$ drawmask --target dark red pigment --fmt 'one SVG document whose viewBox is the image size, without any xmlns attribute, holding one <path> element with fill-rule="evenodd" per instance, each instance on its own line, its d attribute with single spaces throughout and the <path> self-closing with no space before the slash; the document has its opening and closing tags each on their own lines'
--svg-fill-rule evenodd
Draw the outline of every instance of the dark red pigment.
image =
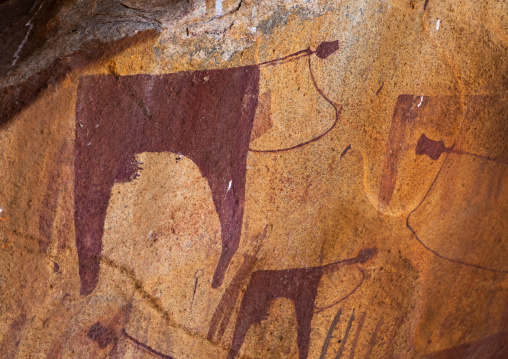
<svg viewBox="0 0 508 359">
<path fill-rule="evenodd" d="M 395 187 L 398 171 L 398 165 L 405 151 L 401 145 L 410 134 L 412 130 L 414 123 L 418 116 L 418 112 L 427 105 L 428 99 L 422 100 L 420 96 L 416 96 L 406 94 L 398 96 L 393 113 L 387 142 L 385 162 L 383 167 L 378 199 L 380 204 L 386 206 L 390 203 Z M 420 100 L 423 103 L 418 107 Z"/>
<path fill-rule="evenodd" d="M 185 72 L 162 75 L 139 75 L 116 77 L 112 75 L 97 75 L 83 77 L 78 85 L 76 116 L 75 171 L 75 225 L 82 295 L 90 294 L 97 284 L 98 280 L 104 222 L 112 188 L 115 182 L 128 182 L 135 178 L 138 171 L 135 155 L 142 152 L 174 152 L 187 156 L 197 165 L 208 182 L 221 225 L 222 239 L 222 252 L 212 282 L 214 288 L 221 285 L 226 270 L 239 245 L 244 207 L 246 170 L 246 160 L 258 95 L 259 69 L 256 65 L 219 70 Z"/>
<path fill-rule="evenodd" d="M 398 96 L 392 117 L 386 148 L 386 152 L 379 189 L 378 199 L 380 206 L 388 206 L 392 198 L 397 179 L 399 164 L 406 152 L 413 148 L 412 140 L 414 131 L 423 124 L 440 121 L 444 123 L 455 117 L 453 104 L 457 101 L 452 96 L 418 96 L 403 94 Z M 422 133 L 415 148 L 416 154 L 424 154 L 437 161 L 443 152 L 470 156 L 491 161 L 507 165 L 506 159 L 486 156 L 469 152 L 461 151 L 454 146 L 446 147 L 443 142 L 430 139 Z M 469 128 L 486 109 L 494 106 L 499 107 L 499 99 L 495 96 L 467 96 L 468 105 L 463 124 L 464 128 Z"/>
<path fill-rule="evenodd" d="M 501 359 L 508 358 L 508 331 L 504 331 L 478 340 L 473 342 L 463 344 L 447 349 L 433 353 L 424 357 L 426 359 L 473 359 L 478 358 Z"/>
<path fill-rule="evenodd" d="M 355 319 L 355 309 L 353 309 L 353 311 L 349 319 L 344 335 L 340 343 L 341 344 L 339 348 L 335 357 L 335 359 L 339 359 L 341 358 L 345 348 L 349 335 L 352 325 Z"/>
<path fill-rule="evenodd" d="M 298 328 L 297 333 L 297 340 L 300 359 L 306 359 L 308 355 L 312 319 L 314 312 L 314 304 L 317 293 L 318 286 L 323 274 L 338 270 L 341 266 L 367 262 L 377 253 L 376 249 L 362 249 L 356 257 L 335 262 L 322 266 L 281 270 L 261 270 L 253 273 L 242 300 L 235 327 L 231 348 L 228 355 L 229 359 L 235 358 L 238 354 L 250 326 L 254 324 L 259 324 L 268 316 L 270 307 L 274 300 L 281 298 L 287 298 L 294 302 Z"/>
<path fill-rule="evenodd" d="M 321 59 L 325 59 L 329 56 L 335 52 L 340 49 L 339 40 L 333 41 L 320 43 L 315 51 L 312 51 L 310 47 L 306 49 L 302 50 L 281 58 L 260 63 L 259 66 L 274 65 L 278 65 L 290 61 L 315 54 Z"/>
<path fill-rule="evenodd" d="M 508 164 L 503 159 L 482 155 L 465 151 L 455 149 L 455 145 L 448 147 L 444 146 L 444 142 L 430 139 L 424 134 L 422 134 L 418 141 L 414 152 L 418 155 L 427 155 L 433 160 L 439 159 L 442 153 L 454 153 L 454 154 L 471 156 L 476 158 L 494 162 L 500 164 Z"/>
<path fill-rule="evenodd" d="M 322 42 L 314 52 L 308 48 L 285 57 L 256 65 L 220 70 L 186 72 L 156 76 L 150 75 L 137 75 L 121 77 L 110 75 L 89 76 L 82 78 L 78 87 L 76 116 L 75 179 L 75 226 L 82 294 L 89 294 L 97 286 L 102 246 L 103 226 L 112 186 L 116 182 L 128 182 L 137 176 L 138 167 L 134 155 L 141 152 L 176 152 L 186 155 L 198 165 L 202 174 L 208 181 L 221 224 L 222 236 L 222 253 L 213 278 L 212 287 L 220 286 L 230 262 L 239 245 L 244 204 L 245 190 L 246 158 L 258 98 L 259 66 L 278 64 L 314 54 L 324 59 L 339 49 L 338 41 Z M 298 148 L 320 139 L 336 126 L 340 111 L 334 103 L 326 97 L 315 81 L 309 59 L 309 68 L 316 90 L 335 108 L 336 118 L 334 124 L 324 133 L 309 141 L 286 149 L 255 152 L 279 152 Z"/>
<path fill-rule="evenodd" d="M 309 47 L 308 49 L 300 51 L 292 55 L 287 56 L 283 59 L 270 61 L 260 64 L 260 66 L 265 65 L 273 65 L 280 64 L 282 60 L 287 61 L 298 59 L 304 56 L 308 56 L 308 63 L 309 71 L 314 86 L 318 93 L 334 108 L 335 116 L 335 121 L 328 129 L 312 139 L 290 147 L 276 149 L 262 150 L 249 148 L 249 151 L 256 153 L 280 153 L 294 150 L 308 145 L 321 139 L 337 126 L 337 124 L 343 108 L 327 97 L 323 91 L 318 85 L 314 76 L 311 64 L 310 57 L 314 53 Z M 331 48 L 337 50 L 338 48 L 338 40 L 337 42 L 337 46 L 331 46 L 327 43 L 326 48 L 330 49 Z"/>
<path fill-rule="evenodd" d="M 352 343 L 352 347 L 350 352 L 349 359 L 354 359 L 355 357 L 355 352 L 361 333 L 363 326 L 365 322 L 366 314 L 366 312 L 364 311 L 357 325 L 355 336 Z"/>
<path fill-rule="evenodd" d="M 133 343 L 142 348 L 148 352 L 156 356 L 160 357 L 164 359 L 174 359 L 173 357 L 169 356 L 157 351 L 151 347 L 146 344 L 139 341 L 133 337 L 128 334 L 124 328 L 122 334 Z"/>
<path fill-rule="evenodd" d="M 334 332 L 336 327 L 339 322 L 342 312 L 342 308 L 339 308 L 333 320 L 327 333 L 327 335 L 323 344 L 321 353 L 319 359 L 324 359 L 326 355 Z"/>
<path fill-rule="evenodd" d="M 439 159 L 442 153 L 445 152 L 450 153 L 453 147 L 453 146 L 449 148 L 445 146 L 443 141 L 438 141 L 430 139 L 424 134 L 422 134 L 419 139 L 416 146 L 415 151 L 417 155 L 425 155 L 429 156 L 433 160 Z"/>
<path fill-rule="evenodd" d="M 327 353 L 328 348 L 332 338 L 333 333 L 339 321 L 342 312 L 342 308 L 340 308 L 337 313 L 333 320 L 328 332 L 321 352 L 320 359 L 324 359 Z M 353 311 L 348 322 L 345 333 L 342 339 L 339 340 L 340 346 L 336 354 L 335 359 L 340 359 L 344 351 L 349 335 L 352 325 L 355 319 L 355 308 Z M 365 320 L 366 312 L 364 312 L 359 322 L 350 352 L 349 359 L 354 359 L 356 347 L 358 342 L 363 325 Z"/>
<path fill-rule="evenodd" d="M 343 151 L 340 156 L 340 159 L 342 159 L 347 153 L 351 148 L 351 144 L 349 144 Z"/>
<path fill-rule="evenodd" d="M 442 153 L 475 157 L 477 160 L 489 161 L 497 164 L 508 165 L 508 161 L 503 156 L 497 157 L 493 157 L 461 150 L 460 145 L 463 134 L 459 134 L 454 141 L 459 144 L 448 147 L 444 146 L 444 142 L 430 139 L 424 134 L 421 135 L 415 147 L 415 153 L 418 155 L 426 155 L 433 160 L 439 159 Z M 438 182 L 442 170 L 446 163 L 453 160 L 453 156 L 446 155 L 439 169 L 425 195 L 417 206 L 410 212 L 406 218 L 406 226 L 412 233 L 414 237 L 422 246 L 425 250 L 442 259 L 453 263 L 479 269 L 503 274 L 507 274 L 508 270 L 501 270 L 449 257 L 442 254 L 427 245 L 424 239 L 420 238 L 418 234 L 411 224 L 411 217 L 428 198 L 433 188 Z M 500 103 L 498 96 L 468 96 L 467 100 L 468 105 L 464 121 L 462 125 L 466 130 L 475 123 L 486 117 L 483 116 L 492 116 L 484 112 L 493 107 L 502 107 L 497 111 L 502 111 L 506 112 L 505 103 Z M 501 127 L 501 132 L 505 129 Z M 502 176 L 500 176 L 500 181 L 502 181 Z"/>
<path fill-rule="evenodd" d="M 111 343 L 116 342 L 116 337 L 115 332 L 108 328 L 104 326 L 99 322 L 97 322 L 91 326 L 87 334 L 88 338 L 96 342 L 99 348 L 103 349 L 107 347 Z"/>
<path fill-rule="evenodd" d="M 339 42 L 340 41 L 336 40 L 335 41 L 327 42 L 322 42 L 315 51 L 316 56 L 317 56 L 322 59 L 325 59 L 332 54 L 338 50 L 339 50 Z"/>
<path fill-rule="evenodd" d="M 366 354 L 364 359 L 370 359 L 373 349 L 377 342 L 377 337 L 384 323 L 384 317 L 381 317 L 378 321 L 369 341 Z"/>
<path fill-rule="evenodd" d="M 242 265 L 233 278 L 230 284 L 224 293 L 216 309 L 212 318 L 207 336 L 208 340 L 217 342 L 221 340 L 227 328 L 227 326 L 233 313 L 237 299 L 245 282 L 248 280 L 250 274 L 251 274 L 257 259 L 255 256 L 245 255 Z"/>
</svg>

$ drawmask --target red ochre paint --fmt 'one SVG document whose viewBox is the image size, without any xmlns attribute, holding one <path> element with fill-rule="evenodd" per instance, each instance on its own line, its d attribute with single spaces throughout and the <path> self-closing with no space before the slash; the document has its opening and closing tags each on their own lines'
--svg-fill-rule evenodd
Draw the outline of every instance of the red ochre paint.
<svg viewBox="0 0 508 359">
<path fill-rule="evenodd" d="M 243 343 L 248 330 L 252 324 L 259 324 L 268 317 L 271 305 L 277 298 L 286 298 L 294 302 L 297 321 L 297 341 L 300 359 L 307 359 L 310 341 L 311 323 L 315 308 L 314 304 L 320 280 L 325 273 L 333 272 L 346 265 L 365 263 L 378 253 L 376 248 L 367 248 L 361 250 L 356 257 L 342 260 L 321 266 L 280 270 L 261 270 L 253 273 L 242 300 L 236 322 L 231 348 L 228 355 L 228 359 L 234 359 L 238 354 Z"/>
<path fill-rule="evenodd" d="M 167 152 L 180 153 L 190 158 L 196 164 L 208 182 L 221 225 L 222 241 L 222 252 L 214 276 L 212 286 L 217 287 L 221 285 L 226 270 L 239 245 L 245 197 L 246 159 L 258 95 L 259 69 L 256 65 L 228 69 L 177 73 L 162 75 L 137 75 L 117 77 L 110 75 L 83 76 L 78 86 L 76 116 L 75 167 L 75 226 L 82 294 L 86 295 L 92 292 L 98 281 L 104 222 L 112 188 L 115 182 L 128 182 L 136 177 L 138 170 L 135 154 L 146 152 Z"/>
<path fill-rule="evenodd" d="M 339 41 L 322 42 L 314 52 L 309 48 L 285 57 L 256 65 L 225 69 L 175 73 L 162 75 L 134 75 L 130 76 L 96 75 L 82 77 L 77 92 L 75 157 L 75 228 L 81 284 L 81 294 L 86 295 L 92 292 L 98 282 L 102 245 L 103 228 L 112 188 L 115 182 L 127 182 L 135 179 L 139 168 L 134 155 L 144 152 L 168 152 L 179 153 L 188 157 L 196 164 L 208 182 L 221 225 L 222 251 L 212 282 L 212 287 L 217 288 L 222 284 L 226 270 L 239 245 L 245 197 L 246 163 L 259 89 L 260 66 L 270 66 L 312 55 L 325 59 L 339 49 Z M 318 140 L 335 127 L 341 110 L 316 85 L 309 60 L 309 69 L 317 91 L 334 107 L 336 116 L 334 124 L 325 132 L 309 141 L 290 148 L 255 152 L 281 152 L 298 148 Z"/>
</svg>

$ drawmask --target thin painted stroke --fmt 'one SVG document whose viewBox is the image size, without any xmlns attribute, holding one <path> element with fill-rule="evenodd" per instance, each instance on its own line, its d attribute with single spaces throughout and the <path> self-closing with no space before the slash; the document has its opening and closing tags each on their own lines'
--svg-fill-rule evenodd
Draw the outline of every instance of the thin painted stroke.
<svg viewBox="0 0 508 359">
<path fill-rule="evenodd" d="M 159 352 L 147 345 L 141 342 L 133 337 L 127 333 L 125 329 L 122 332 L 123 335 L 133 343 L 151 353 L 159 357 L 166 359 L 175 359 L 172 357 Z"/>
<path fill-rule="evenodd" d="M 319 359 L 324 359 L 331 341 L 333 333 L 340 319 L 342 312 L 342 308 L 339 308 L 331 324 L 324 342 L 323 345 L 321 353 Z"/>
<path fill-rule="evenodd" d="M 413 228 L 410 223 L 410 218 L 413 213 L 421 206 L 426 199 L 430 192 L 434 186 L 442 170 L 448 159 L 450 153 L 448 152 L 438 172 L 431 185 L 424 196 L 421 201 L 408 215 L 406 219 L 406 224 L 407 228 L 411 231 L 415 238 L 426 250 L 440 258 L 454 263 L 463 265 L 478 269 L 484 270 L 492 272 L 499 273 L 508 274 L 508 270 L 499 270 L 475 264 L 448 257 L 441 254 L 424 243 L 418 236 L 416 232 Z"/>
<path fill-rule="evenodd" d="M 311 64 L 310 55 L 318 52 L 318 50 L 312 52 L 309 48 L 288 56 L 284 58 L 266 62 L 259 65 L 273 65 L 282 63 L 286 61 L 290 61 L 301 58 L 307 55 L 308 59 L 308 64 L 311 77 L 314 86 L 318 92 L 327 102 L 333 106 L 335 114 L 335 119 L 333 125 L 324 132 L 308 141 L 286 148 L 264 150 L 260 150 L 249 148 L 249 151 L 256 153 L 275 153 L 284 152 L 292 150 L 303 147 L 309 144 L 317 141 L 326 136 L 329 132 L 335 128 L 338 122 L 340 116 L 342 112 L 342 106 L 338 105 L 326 96 L 322 90 L 318 86 L 313 72 Z M 323 57 L 318 55 L 321 59 Z"/>
<path fill-rule="evenodd" d="M 353 311 L 351 315 L 343 338 L 335 359 L 340 359 L 342 356 L 349 334 L 350 331 L 353 323 L 355 319 L 355 309 L 353 309 Z"/>
</svg>

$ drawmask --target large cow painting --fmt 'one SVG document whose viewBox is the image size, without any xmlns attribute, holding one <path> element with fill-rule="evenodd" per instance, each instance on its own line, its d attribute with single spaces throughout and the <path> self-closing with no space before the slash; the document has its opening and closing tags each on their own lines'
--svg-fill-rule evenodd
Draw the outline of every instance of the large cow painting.
<svg viewBox="0 0 508 359">
<path fill-rule="evenodd" d="M 239 245 L 241 231 L 245 194 L 246 160 L 258 97 L 259 66 L 269 66 L 314 54 L 321 58 L 325 58 L 338 49 L 338 41 L 321 43 L 315 51 L 306 49 L 284 58 L 256 65 L 225 69 L 175 73 L 160 75 L 134 75 L 130 76 L 98 75 L 82 77 L 78 89 L 76 115 L 75 169 L 75 223 L 81 285 L 81 293 L 85 295 L 92 292 L 98 281 L 105 218 L 112 188 L 115 182 L 126 182 L 135 178 L 139 167 L 134 155 L 143 152 L 171 152 L 183 154 L 194 161 L 209 184 L 221 225 L 222 251 L 212 282 L 213 287 L 220 286 L 230 262 Z"/>
</svg>

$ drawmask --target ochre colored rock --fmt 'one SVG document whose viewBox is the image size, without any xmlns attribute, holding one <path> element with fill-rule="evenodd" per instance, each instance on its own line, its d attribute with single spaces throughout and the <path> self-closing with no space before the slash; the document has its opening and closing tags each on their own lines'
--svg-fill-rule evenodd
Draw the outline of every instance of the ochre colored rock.
<svg viewBox="0 0 508 359">
<path fill-rule="evenodd" d="M 282 1 L 270 0 L 108 1 L 5 0 L 0 3 L 0 203 L 0 357 L 4 358 L 382 358 L 508 358 L 508 4 L 500 1 Z"/>
</svg>

